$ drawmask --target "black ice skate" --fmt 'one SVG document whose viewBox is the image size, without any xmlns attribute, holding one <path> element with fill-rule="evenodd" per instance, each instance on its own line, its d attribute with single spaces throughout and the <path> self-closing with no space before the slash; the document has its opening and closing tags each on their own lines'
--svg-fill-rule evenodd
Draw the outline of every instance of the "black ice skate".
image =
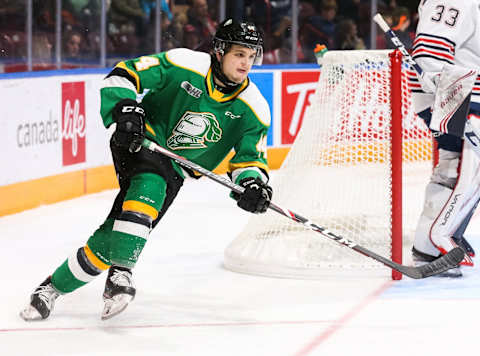
<svg viewBox="0 0 480 356">
<path fill-rule="evenodd" d="M 412 247 L 412 258 L 415 266 L 419 266 L 424 265 L 433 261 L 440 257 L 441 256 L 433 256 L 423 253 Z M 459 265 L 457 265 L 457 266 L 453 268 L 441 273 L 436 275 L 436 276 L 441 277 L 446 277 L 455 278 L 462 277 L 462 273 Z"/>
<path fill-rule="evenodd" d="M 133 283 L 131 270 L 127 268 L 118 266 L 111 266 L 109 270 L 103 296 L 105 304 L 102 315 L 102 320 L 108 319 L 122 312 L 135 297 L 136 290 Z"/>
<path fill-rule="evenodd" d="M 42 320 L 48 318 L 50 314 L 54 307 L 55 301 L 60 294 L 53 286 L 51 282 L 51 276 L 50 276 L 35 289 L 30 298 L 30 303 L 25 309 L 20 312 L 20 316 L 26 321 Z"/>
<path fill-rule="evenodd" d="M 467 255 L 471 257 L 475 257 L 475 252 L 473 248 L 469 243 L 463 236 L 459 237 L 456 237 L 452 236 L 452 238 L 456 244 L 464 250 Z"/>
</svg>

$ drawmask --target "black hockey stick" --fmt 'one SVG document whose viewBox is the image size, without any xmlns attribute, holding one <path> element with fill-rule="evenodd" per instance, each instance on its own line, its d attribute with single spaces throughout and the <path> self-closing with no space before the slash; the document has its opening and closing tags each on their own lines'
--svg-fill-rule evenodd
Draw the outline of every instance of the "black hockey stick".
<svg viewBox="0 0 480 356">
<path fill-rule="evenodd" d="M 435 92 L 435 84 L 429 79 L 425 77 L 425 73 L 418 63 L 411 56 L 401 41 L 391 29 L 387 23 L 386 23 L 381 14 L 377 13 L 372 19 L 376 22 L 389 38 L 394 45 L 402 54 L 405 60 L 417 73 L 420 81 L 429 89 L 433 92 Z M 470 143 L 475 153 L 480 157 L 480 132 L 471 124 L 470 120 L 466 119 L 464 125 L 464 130 L 463 135 Z"/>
<path fill-rule="evenodd" d="M 387 23 L 386 23 L 381 14 L 377 13 L 372 19 L 376 22 L 389 38 L 393 44 L 402 54 L 406 62 L 416 71 L 418 75 L 420 80 L 433 92 L 435 92 L 435 85 L 429 80 L 425 77 L 425 72 L 411 56 L 401 41 L 391 29 Z"/>
<path fill-rule="evenodd" d="M 273 203 L 270 203 L 269 208 L 282 215 L 305 226 L 318 233 L 365 256 L 369 257 L 411 278 L 419 279 L 435 275 L 457 266 L 464 258 L 464 251 L 459 247 L 454 248 L 446 254 L 431 262 L 422 266 L 414 267 L 401 265 L 377 254 L 359 245 L 352 241 L 328 231 L 326 228 L 318 226 L 307 219 L 287 209 L 280 207 Z M 143 146 L 148 149 L 160 153 L 172 159 L 182 166 L 196 171 L 214 181 L 226 187 L 235 192 L 240 194 L 244 192 L 244 188 L 234 183 L 229 179 L 218 175 L 166 149 L 151 141 L 144 139 Z"/>
</svg>

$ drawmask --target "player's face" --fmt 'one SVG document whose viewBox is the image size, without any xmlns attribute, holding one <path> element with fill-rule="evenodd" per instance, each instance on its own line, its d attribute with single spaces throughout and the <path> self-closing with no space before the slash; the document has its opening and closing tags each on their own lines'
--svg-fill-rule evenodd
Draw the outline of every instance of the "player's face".
<svg viewBox="0 0 480 356">
<path fill-rule="evenodd" d="M 256 51 L 252 49 L 238 45 L 233 45 L 230 49 L 223 57 L 221 61 L 222 65 L 222 70 L 225 76 L 230 80 L 234 82 L 239 84 L 243 82 L 247 77 L 247 76 L 250 71 L 256 56 Z"/>
</svg>

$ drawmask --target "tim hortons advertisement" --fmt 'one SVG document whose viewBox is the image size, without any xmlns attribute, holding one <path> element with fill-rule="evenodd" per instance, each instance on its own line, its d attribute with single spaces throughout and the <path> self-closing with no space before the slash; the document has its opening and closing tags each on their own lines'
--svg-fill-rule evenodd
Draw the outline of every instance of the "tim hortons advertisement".
<svg viewBox="0 0 480 356">
<path fill-rule="evenodd" d="M 85 105 L 85 84 L 82 80 L 81 82 L 72 82 L 62 83 L 62 157 L 62 161 L 64 166 L 81 163 L 86 161 L 86 128 Z"/>
<path fill-rule="evenodd" d="M 320 72 L 319 70 L 311 71 L 288 71 L 282 72 L 281 97 L 281 145 L 287 145 L 292 144 L 301 126 L 306 107 L 310 104 L 310 99 L 316 88 Z"/>
</svg>

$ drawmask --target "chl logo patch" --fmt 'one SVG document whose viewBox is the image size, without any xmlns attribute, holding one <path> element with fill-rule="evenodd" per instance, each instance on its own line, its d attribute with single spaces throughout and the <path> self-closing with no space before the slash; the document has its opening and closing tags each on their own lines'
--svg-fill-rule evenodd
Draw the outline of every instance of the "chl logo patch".
<svg viewBox="0 0 480 356">
<path fill-rule="evenodd" d="M 173 150 L 186 149 L 195 149 L 207 147 L 204 141 L 211 142 L 218 142 L 222 136 L 222 130 L 214 114 L 207 112 L 196 112 L 186 111 L 173 130 L 172 135 L 167 139 L 167 147 Z"/>
<path fill-rule="evenodd" d="M 197 88 L 187 81 L 183 81 L 181 84 L 181 88 L 183 88 L 187 93 L 193 97 L 198 99 L 201 95 L 202 94 L 202 90 Z"/>
</svg>

